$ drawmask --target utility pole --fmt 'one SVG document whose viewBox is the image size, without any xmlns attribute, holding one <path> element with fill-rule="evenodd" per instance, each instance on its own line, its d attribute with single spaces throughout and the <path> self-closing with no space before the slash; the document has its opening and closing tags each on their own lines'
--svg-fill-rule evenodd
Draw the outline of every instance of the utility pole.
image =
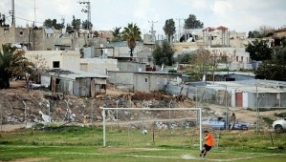
<svg viewBox="0 0 286 162">
<path fill-rule="evenodd" d="M 81 11 L 87 14 L 87 22 L 88 20 L 87 24 L 87 28 L 90 33 L 91 31 L 91 12 L 90 1 L 88 0 L 84 1 L 80 1 L 77 3 L 82 4 L 86 4 L 86 8 L 83 8 Z"/>
<path fill-rule="evenodd" d="M 157 23 L 159 21 L 147 21 L 152 24 L 151 27 L 151 31 L 150 32 L 152 36 L 152 39 L 154 40 L 154 44 L 156 40 L 156 34 L 155 36 L 156 31 L 154 29 L 154 23 Z"/>
<path fill-rule="evenodd" d="M 12 0 L 12 10 L 11 14 L 12 18 L 12 26 L 15 26 L 15 4 L 14 0 Z"/>
<path fill-rule="evenodd" d="M 36 42 L 35 43 L 36 32 L 34 31 L 36 26 L 35 22 L 36 24 L 36 0 L 34 0 L 34 19 L 32 31 L 33 39 L 33 50 L 36 50 L 35 46 Z"/>
<path fill-rule="evenodd" d="M 77 3 L 85 5 L 86 4 L 85 8 L 81 8 L 83 9 L 81 11 L 87 14 L 87 22 L 86 22 L 88 33 L 85 40 L 87 40 L 86 42 L 86 46 L 87 44 L 91 45 L 90 41 L 88 41 L 88 37 L 89 39 L 92 32 L 91 25 L 91 12 L 90 1 L 88 0 L 82 0 L 84 1 L 80 1 Z M 92 51 L 90 48 L 90 53 L 92 56 Z"/>
<path fill-rule="evenodd" d="M 179 21 L 179 36 L 178 36 L 180 40 L 181 34 L 181 30 L 180 21 L 183 20 L 185 20 L 181 18 L 177 18 L 175 19 Z"/>
</svg>

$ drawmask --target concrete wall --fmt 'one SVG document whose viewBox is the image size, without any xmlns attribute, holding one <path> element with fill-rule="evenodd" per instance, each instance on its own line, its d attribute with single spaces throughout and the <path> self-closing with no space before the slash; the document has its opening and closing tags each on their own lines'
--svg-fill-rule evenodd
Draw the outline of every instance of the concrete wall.
<svg viewBox="0 0 286 162">
<path fill-rule="evenodd" d="M 153 91 L 163 90 L 166 86 L 169 80 L 172 79 L 176 78 L 176 77 L 181 75 L 177 74 L 159 73 L 153 72 L 155 73 L 150 72 L 150 73 L 141 72 L 138 72 L 134 73 L 134 89 L 138 91 L 150 92 Z"/>
<path fill-rule="evenodd" d="M 126 41 L 122 42 L 111 43 L 107 46 L 111 47 L 114 47 L 114 49 L 109 49 L 111 48 L 106 49 L 106 54 L 107 52 L 108 57 L 130 57 L 130 50 L 128 46 Z M 143 50 L 144 50 L 144 45 L 142 43 L 138 43 L 137 41 L 136 46 L 133 52 L 133 57 L 137 57 L 139 52 Z"/>
<path fill-rule="evenodd" d="M 55 67 L 53 67 L 53 62 L 58 61 L 60 62 L 60 67 L 58 68 L 65 69 L 72 71 L 79 71 L 80 67 L 80 56 L 79 51 L 26 51 L 25 53 L 25 57 L 36 64 L 37 67 L 37 59 L 34 59 L 38 56 L 42 58 L 45 60 L 47 69 L 51 69 Z"/>
<path fill-rule="evenodd" d="M 145 71 L 146 67 L 146 64 L 142 63 L 134 62 L 118 62 L 118 67 L 119 71 L 129 71 L 134 72 Z"/>
<path fill-rule="evenodd" d="M 120 83 L 121 84 L 129 84 L 133 85 L 134 83 L 134 74 L 133 72 L 129 72 L 125 71 L 127 72 L 117 71 L 108 71 L 108 77 L 109 75 L 108 81 L 111 83 L 116 84 Z"/>
<path fill-rule="evenodd" d="M 90 58 L 83 58 L 81 59 L 80 60 L 80 70 L 82 71 L 86 71 L 88 72 L 101 74 L 106 75 L 108 71 L 116 71 L 118 70 L 117 65 L 117 59 L 108 59 Z"/>
<path fill-rule="evenodd" d="M 46 34 L 44 30 L 41 28 L 37 29 L 33 29 L 30 27 L 23 28 L 21 27 L 0 27 L 0 44 L 10 43 L 14 44 L 15 43 L 23 43 L 28 44 L 30 42 L 31 46 L 30 50 L 45 50 L 50 49 L 48 50 L 54 49 L 54 42 L 57 37 L 61 34 L 61 30 L 53 30 L 54 34 Z"/>
</svg>

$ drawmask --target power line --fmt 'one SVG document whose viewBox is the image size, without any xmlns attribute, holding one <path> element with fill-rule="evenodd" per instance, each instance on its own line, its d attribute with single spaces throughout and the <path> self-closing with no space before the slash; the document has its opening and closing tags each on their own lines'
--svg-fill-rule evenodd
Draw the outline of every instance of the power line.
<svg viewBox="0 0 286 162">
<path fill-rule="evenodd" d="M 23 18 L 15 16 L 13 17 L 15 18 L 27 21 L 32 22 L 34 22 L 40 24 L 45 24 L 42 22 L 36 22 L 36 21 Z M 12 15 L 8 16 L 5 17 L 7 18 L 12 17 Z"/>
</svg>

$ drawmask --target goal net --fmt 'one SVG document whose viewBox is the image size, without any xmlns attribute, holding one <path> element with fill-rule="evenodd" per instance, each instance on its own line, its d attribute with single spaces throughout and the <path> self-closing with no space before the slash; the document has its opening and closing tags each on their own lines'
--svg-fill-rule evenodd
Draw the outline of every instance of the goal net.
<svg viewBox="0 0 286 162">
<path fill-rule="evenodd" d="M 202 149 L 202 137 L 201 114 L 202 116 L 201 108 L 107 108 L 101 107 L 102 111 L 103 125 L 103 147 L 133 147 L 135 148 L 152 146 L 178 147 L 197 148 Z"/>
</svg>

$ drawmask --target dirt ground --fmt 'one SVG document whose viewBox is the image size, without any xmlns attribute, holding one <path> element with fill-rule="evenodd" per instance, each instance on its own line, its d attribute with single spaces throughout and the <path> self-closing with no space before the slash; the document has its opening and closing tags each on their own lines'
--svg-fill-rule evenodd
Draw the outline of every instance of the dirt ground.
<svg viewBox="0 0 286 162">
<path fill-rule="evenodd" d="M 19 104 L 23 105 L 24 104 L 18 100 L 23 99 L 30 100 L 36 103 L 43 98 L 43 92 L 38 90 L 30 90 L 29 92 L 24 88 L 25 82 L 23 81 L 10 81 L 11 88 L 2 90 L 0 90 L 0 105 L 2 102 L 1 110 L 3 117 L 12 114 L 18 116 L 23 115 L 23 111 L 19 111 L 20 107 Z M 169 102 L 170 100 L 174 100 L 173 96 L 168 96 L 164 94 L 149 94 L 137 92 L 135 93 L 131 93 L 118 90 L 115 87 L 107 86 L 106 94 L 98 94 L 95 98 L 90 100 L 96 100 L 98 105 L 92 105 L 98 107 L 99 107 L 102 102 L 106 102 L 110 104 L 114 104 L 117 99 L 123 96 L 131 95 L 135 99 L 134 103 L 138 107 L 142 106 L 142 102 L 148 100 L 152 101 L 156 100 L 167 100 L 164 102 Z M 258 113 L 255 111 L 251 111 L 243 109 L 233 108 L 229 108 L 228 114 L 235 113 L 237 121 L 241 121 L 246 122 L 253 124 L 257 121 L 257 117 Z M 9 131 L 21 128 L 28 126 L 26 123 L 2 123 L 1 119 L 1 131 Z M 226 111 L 224 107 L 215 105 L 209 105 L 210 110 L 204 110 L 212 115 L 221 116 Z M 69 96 L 72 102 L 71 102 L 74 107 L 86 108 L 84 104 L 85 100 L 84 98 L 80 98 L 73 96 Z M 175 102 L 173 107 L 194 107 L 195 103 L 189 99 L 183 99 L 185 100 Z M 263 117 L 267 117 L 274 120 L 278 119 L 273 115 L 276 113 L 286 112 L 281 110 L 275 110 L 271 111 L 259 112 L 260 119 Z M 59 104 L 58 111 L 63 113 L 65 111 L 59 110 L 62 108 Z M 260 125 L 267 126 L 265 122 L 261 122 Z M 34 116 L 39 116 L 38 111 L 36 111 Z M 84 114 L 84 112 L 79 112 L 78 116 Z M 30 104 L 30 108 L 31 107 L 36 105 Z M 10 105 L 3 104 L 8 102 Z M 258 121 L 264 121 L 260 120 Z"/>
</svg>

